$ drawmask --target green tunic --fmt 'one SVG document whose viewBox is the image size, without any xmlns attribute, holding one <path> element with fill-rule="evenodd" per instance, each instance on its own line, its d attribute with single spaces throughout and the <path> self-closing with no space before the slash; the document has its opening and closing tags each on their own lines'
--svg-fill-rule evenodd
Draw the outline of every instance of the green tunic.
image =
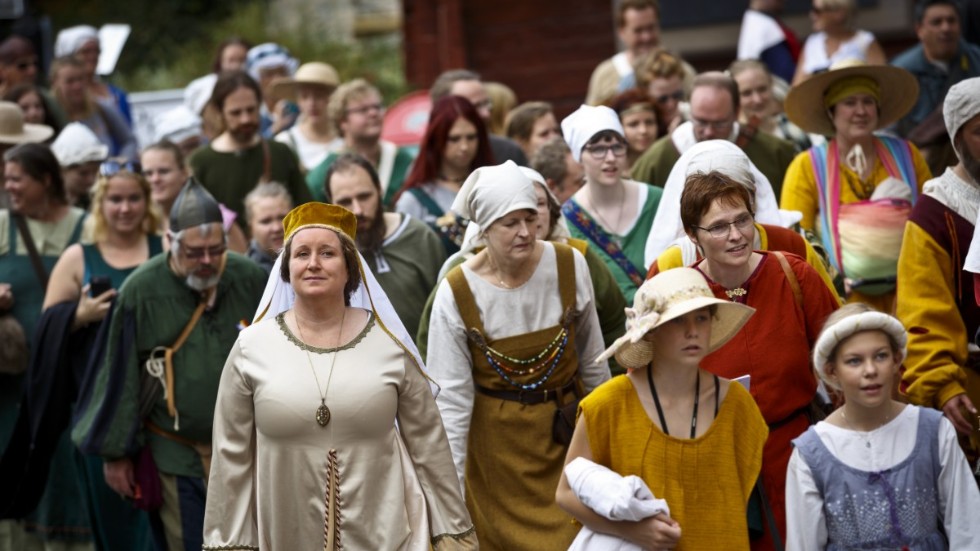
<svg viewBox="0 0 980 551">
<path fill-rule="evenodd" d="M 194 176 L 215 198 L 218 202 L 238 213 L 237 223 L 247 232 L 247 225 L 245 219 L 244 198 L 259 182 L 263 172 L 264 160 L 263 148 L 261 143 L 237 153 L 217 152 L 210 145 L 201 147 L 191 154 L 189 164 Z M 312 199 L 306 186 L 296 157 L 287 145 L 273 141 L 267 141 L 270 155 L 270 180 L 284 185 L 291 195 L 295 206 L 308 202 Z"/>
<path fill-rule="evenodd" d="M 147 377 L 144 364 L 154 346 L 172 346 L 188 322 L 199 301 L 199 294 L 188 287 L 168 266 L 169 253 L 151 258 L 130 275 L 120 290 L 112 315 L 101 368 L 90 396 L 86 396 L 71 437 L 83 451 L 112 459 L 134 454 L 146 437 L 159 470 L 164 473 L 192 477 L 203 477 L 199 456 L 192 448 L 142 429 L 140 414 L 140 383 Z M 267 278 L 263 270 L 246 258 L 229 251 L 225 269 L 218 285 L 214 307 L 205 310 L 184 344 L 174 355 L 174 390 L 180 430 L 174 430 L 175 419 L 169 415 L 161 387 L 156 389 L 146 418 L 165 430 L 197 442 L 210 443 L 216 395 L 222 368 L 239 331 L 239 322 L 253 318 Z"/>
<path fill-rule="evenodd" d="M 382 148 L 382 154 L 381 167 L 391 163 L 390 173 L 379 168 L 379 177 L 383 191 L 382 203 L 389 208 L 393 207 L 395 195 L 399 192 L 415 158 L 414 154 L 406 148 L 396 148 L 393 144 L 391 149 Z M 330 152 L 323 162 L 311 170 L 306 176 L 306 184 L 314 200 L 324 202 L 326 201 L 325 186 L 325 180 L 328 169 L 342 152 Z M 386 159 L 384 151 L 394 151 L 393 159 Z"/>
<path fill-rule="evenodd" d="M 651 186 L 641 186 L 641 199 L 643 203 L 638 216 L 631 228 L 623 235 L 609 234 L 616 242 L 630 262 L 644 275 L 647 268 L 645 261 L 645 248 L 660 201 L 663 189 Z M 572 237 L 589 242 L 590 249 L 594 249 L 608 268 L 622 293 L 627 305 L 632 305 L 634 295 L 638 287 L 627 274 L 599 245 L 592 241 L 573 224 L 569 222 L 567 225 Z M 588 215 L 574 199 L 568 199 L 576 204 L 583 214 Z"/>
<path fill-rule="evenodd" d="M 410 335 L 414 337 L 417 333 L 422 312 L 428 298 L 436 283 L 440 268 L 446 259 L 445 249 L 439 236 L 426 224 L 407 215 L 401 215 L 401 222 L 393 234 L 384 240 L 380 252 L 373 254 L 369 253 L 365 255 L 365 260 L 390 300 L 396 312 Z"/>
</svg>

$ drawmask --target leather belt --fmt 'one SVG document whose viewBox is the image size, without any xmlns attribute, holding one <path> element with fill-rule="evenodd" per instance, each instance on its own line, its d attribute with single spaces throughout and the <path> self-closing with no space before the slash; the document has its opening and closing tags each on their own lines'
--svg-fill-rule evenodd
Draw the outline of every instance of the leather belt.
<svg viewBox="0 0 980 551">
<path fill-rule="evenodd" d="M 475 385 L 477 391 L 482 394 L 491 397 L 499 399 L 518 402 L 524 405 L 533 405 L 542 403 L 553 400 L 560 403 L 563 396 L 568 393 L 574 393 L 576 389 L 577 377 L 573 377 L 569 382 L 557 389 L 549 389 L 529 391 L 519 391 L 497 390 L 484 387 L 479 385 Z"/>
</svg>

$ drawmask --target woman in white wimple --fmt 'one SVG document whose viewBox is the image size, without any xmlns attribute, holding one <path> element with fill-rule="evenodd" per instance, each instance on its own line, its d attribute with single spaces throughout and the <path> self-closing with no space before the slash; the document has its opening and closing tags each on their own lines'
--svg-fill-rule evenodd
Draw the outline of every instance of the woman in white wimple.
<svg viewBox="0 0 980 551">
<path fill-rule="evenodd" d="M 210 474 L 204 529 L 204 549 L 392 549 L 405 550 L 476 549 L 477 542 L 461 496 L 446 437 L 431 390 L 414 346 L 387 298 L 357 252 L 354 242 L 356 218 L 342 207 L 309 202 L 292 210 L 283 221 L 286 239 L 267 286 L 256 322 L 241 333 L 227 360 L 220 383 L 214 422 L 214 454 Z"/>
</svg>

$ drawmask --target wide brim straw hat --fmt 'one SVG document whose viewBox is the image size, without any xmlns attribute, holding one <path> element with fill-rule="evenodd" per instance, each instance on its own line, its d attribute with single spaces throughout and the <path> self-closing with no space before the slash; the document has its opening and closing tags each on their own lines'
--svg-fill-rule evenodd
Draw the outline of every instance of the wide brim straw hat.
<svg viewBox="0 0 980 551">
<path fill-rule="evenodd" d="M 653 355 L 652 343 L 642 339 L 646 334 L 664 324 L 685 314 L 705 307 L 716 306 L 716 312 L 712 318 L 711 333 L 707 353 L 713 352 L 722 346 L 736 334 L 756 310 L 745 305 L 716 298 L 702 274 L 693 268 L 674 268 L 660 273 L 643 283 L 635 295 L 633 307 L 626 309 L 627 325 L 626 333 L 599 357 L 597 361 L 602 361 L 614 355 L 619 364 L 628 368 L 639 368 L 649 364 Z"/>
<path fill-rule="evenodd" d="M 869 65 L 857 60 L 846 60 L 834 64 L 828 71 L 811 76 L 805 81 L 791 88 L 785 99 L 785 112 L 790 120 L 805 131 L 832 137 L 836 132 L 828 109 L 824 104 L 824 97 L 829 87 L 843 78 L 858 76 L 869 77 L 877 83 L 880 92 L 879 111 L 877 129 L 885 127 L 899 120 L 915 105 L 919 94 L 919 85 L 915 77 L 907 70 L 889 65 Z"/>
<path fill-rule="evenodd" d="M 48 139 L 54 134 L 54 130 L 46 125 L 33 124 L 24 122 L 22 110 L 16 103 L 0 101 L 0 143 L 9 144 L 36 143 L 43 142 Z"/>
<path fill-rule="evenodd" d="M 340 79 L 338 73 L 331 65 L 320 62 L 309 62 L 300 66 L 292 77 L 276 79 L 272 85 L 271 92 L 275 97 L 292 101 L 296 101 L 300 85 L 321 86 L 330 93 L 340 85 Z"/>
</svg>

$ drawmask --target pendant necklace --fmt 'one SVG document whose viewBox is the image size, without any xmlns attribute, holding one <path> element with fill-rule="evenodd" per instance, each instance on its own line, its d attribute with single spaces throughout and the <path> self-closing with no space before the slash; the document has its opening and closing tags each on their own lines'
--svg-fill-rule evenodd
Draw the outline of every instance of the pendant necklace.
<svg viewBox="0 0 980 551">
<path fill-rule="evenodd" d="M 609 234 L 618 235 L 618 226 L 614 226 L 608 223 L 601 215 L 592 198 L 591 190 L 590 188 L 588 195 L 588 202 L 594 212 L 597 219 L 600 223 L 606 227 Z M 622 184 L 622 194 L 616 219 L 618 224 L 622 224 L 622 215 L 624 208 L 626 196 L 626 186 Z"/>
<path fill-rule="evenodd" d="M 511 290 L 514 288 L 504 282 L 502 278 L 501 273 L 489 250 L 487 250 L 487 256 L 490 264 L 494 272 L 494 274 L 500 286 L 506 289 Z"/>
<path fill-rule="evenodd" d="M 298 317 L 294 314 L 294 318 L 301 338 L 305 346 L 304 350 L 306 353 L 310 368 L 314 375 L 317 386 L 318 393 L 321 399 L 320 406 L 316 409 L 315 420 L 322 427 L 327 425 L 331 418 L 331 413 L 325 402 L 326 396 L 328 392 L 337 356 L 339 355 L 340 341 L 342 337 L 344 324 L 346 315 L 346 308 L 345 308 L 338 333 L 337 342 L 337 346 L 334 350 L 326 387 L 321 394 L 319 382 L 311 357 Z"/>
<path fill-rule="evenodd" d="M 871 437 L 870 433 L 889 423 L 894 416 L 890 414 L 885 417 L 883 423 L 871 431 L 860 431 L 854 428 L 850 423 L 843 408 L 840 409 L 841 416 L 847 427 L 849 429 L 854 432 L 859 434 L 865 442 L 865 448 L 872 448 L 871 440 L 870 442 Z"/>
</svg>

